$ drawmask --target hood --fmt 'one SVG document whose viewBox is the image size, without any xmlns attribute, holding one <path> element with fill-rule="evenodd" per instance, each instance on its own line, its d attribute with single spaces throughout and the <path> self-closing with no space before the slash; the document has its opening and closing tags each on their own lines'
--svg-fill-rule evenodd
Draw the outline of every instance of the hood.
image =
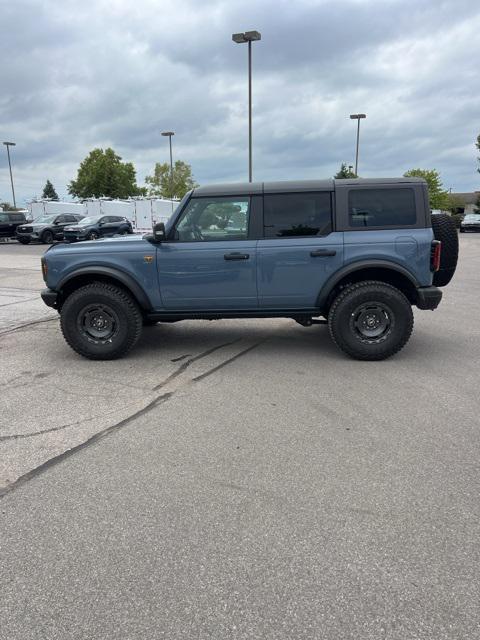
<svg viewBox="0 0 480 640">
<path fill-rule="evenodd" d="M 103 254 L 125 250 L 134 251 L 138 248 L 139 251 L 144 251 L 147 244 L 150 251 L 153 245 L 140 234 L 134 234 L 132 235 L 100 239 L 93 241 L 84 241 L 77 243 L 60 243 L 52 246 L 46 251 L 58 254 L 63 253 L 68 254 L 85 252 L 94 254 L 99 253 Z"/>
</svg>

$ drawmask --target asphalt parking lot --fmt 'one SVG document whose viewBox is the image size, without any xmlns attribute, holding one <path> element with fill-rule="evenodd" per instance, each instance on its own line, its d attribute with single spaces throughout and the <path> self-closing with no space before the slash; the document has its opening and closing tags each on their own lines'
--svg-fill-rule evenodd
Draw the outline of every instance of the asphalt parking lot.
<svg viewBox="0 0 480 640">
<path fill-rule="evenodd" d="M 146 328 L 140 343 L 127 358 L 114 362 L 90 362 L 69 349 L 60 334 L 57 315 L 37 298 L 43 284 L 39 267 L 42 246 L 0 245 L 0 581 L 1 585 L 0 638 L 184 639 L 189 638 L 468 640 L 480 637 L 479 528 L 480 235 L 462 235 L 459 268 L 437 312 L 415 312 L 415 332 L 403 352 L 382 363 L 351 361 L 331 343 L 326 326 L 304 328 L 289 320 L 192 321 Z"/>
</svg>

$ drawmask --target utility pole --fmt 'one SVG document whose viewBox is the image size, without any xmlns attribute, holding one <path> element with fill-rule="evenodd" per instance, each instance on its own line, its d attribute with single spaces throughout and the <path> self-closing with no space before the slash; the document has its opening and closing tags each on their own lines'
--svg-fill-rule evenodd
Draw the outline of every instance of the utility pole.
<svg viewBox="0 0 480 640">
<path fill-rule="evenodd" d="M 12 142 L 3 142 L 7 149 L 7 152 L 9 168 L 11 184 L 13 200 L 13 205 L 15 209 L 16 207 L 16 203 L 14 187 L 10 156 L 9 147 L 12 146 L 16 146 L 16 143 Z"/>
</svg>

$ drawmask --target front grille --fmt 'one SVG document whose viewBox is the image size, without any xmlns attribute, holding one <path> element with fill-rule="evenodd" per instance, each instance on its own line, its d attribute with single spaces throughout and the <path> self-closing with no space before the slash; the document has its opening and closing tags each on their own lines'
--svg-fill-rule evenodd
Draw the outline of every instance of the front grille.
<svg viewBox="0 0 480 640">
<path fill-rule="evenodd" d="M 33 228 L 31 227 L 23 227 L 23 226 L 17 228 L 17 231 L 23 233 L 29 233 L 33 232 Z"/>
</svg>

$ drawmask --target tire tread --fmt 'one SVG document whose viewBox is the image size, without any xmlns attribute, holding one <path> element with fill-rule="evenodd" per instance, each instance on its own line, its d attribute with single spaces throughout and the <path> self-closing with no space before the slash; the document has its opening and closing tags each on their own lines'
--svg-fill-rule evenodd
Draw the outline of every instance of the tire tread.
<svg viewBox="0 0 480 640">
<path fill-rule="evenodd" d="M 111 284 L 100 282 L 93 282 L 79 288 L 69 295 L 63 304 L 60 323 L 63 336 L 68 345 L 75 351 L 86 358 L 93 360 L 111 360 L 119 358 L 125 355 L 133 348 L 140 338 L 142 331 L 143 319 L 138 305 L 128 292 L 121 288 Z M 94 353 L 84 348 L 80 340 L 76 340 L 68 333 L 66 314 L 68 310 L 64 314 L 65 306 L 73 303 L 86 294 L 94 294 L 96 293 L 106 294 L 117 302 L 119 302 L 125 305 L 127 313 L 130 317 L 130 324 L 133 325 L 133 331 L 128 332 L 128 338 L 115 350 L 106 354 Z"/>
<path fill-rule="evenodd" d="M 365 361 L 382 360 L 391 357 L 400 351 L 408 341 L 413 330 L 414 321 L 412 312 L 409 321 L 408 326 L 401 340 L 383 352 L 376 353 L 358 352 L 354 354 L 349 350 L 341 336 L 336 321 L 336 312 L 345 299 L 355 292 L 363 289 L 380 287 L 383 289 L 389 289 L 402 299 L 405 303 L 411 309 L 410 303 L 404 294 L 399 290 L 388 283 L 372 280 L 366 280 L 348 286 L 340 292 L 334 300 L 330 308 L 328 316 L 328 326 L 330 335 L 335 344 L 343 351 L 356 359 Z"/>
</svg>

